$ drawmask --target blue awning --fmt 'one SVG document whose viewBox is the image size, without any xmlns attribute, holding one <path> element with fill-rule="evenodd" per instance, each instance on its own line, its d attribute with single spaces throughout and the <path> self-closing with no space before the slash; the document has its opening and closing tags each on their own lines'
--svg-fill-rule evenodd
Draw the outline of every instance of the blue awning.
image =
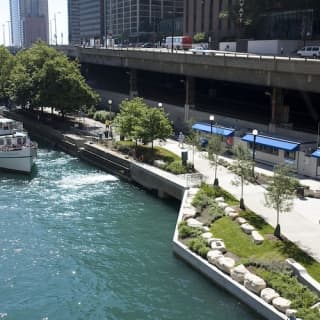
<svg viewBox="0 0 320 320">
<path fill-rule="evenodd" d="M 318 149 L 312 153 L 311 156 L 313 157 L 320 158 L 320 149 Z"/>
<path fill-rule="evenodd" d="M 228 128 L 216 126 L 214 124 L 212 127 L 212 133 L 214 134 L 221 135 L 226 137 L 233 136 L 235 131 L 235 129 Z M 211 126 L 210 124 L 202 123 L 197 123 L 192 126 L 192 129 L 210 134 L 211 132 Z"/>
<path fill-rule="evenodd" d="M 288 151 L 296 151 L 299 147 L 300 143 L 281 139 L 279 139 L 272 137 L 257 135 L 256 138 L 256 144 L 265 145 L 265 146 L 274 147 L 272 148 Z M 241 138 L 241 140 L 249 142 L 253 142 L 254 138 L 253 134 L 248 134 Z"/>
</svg>

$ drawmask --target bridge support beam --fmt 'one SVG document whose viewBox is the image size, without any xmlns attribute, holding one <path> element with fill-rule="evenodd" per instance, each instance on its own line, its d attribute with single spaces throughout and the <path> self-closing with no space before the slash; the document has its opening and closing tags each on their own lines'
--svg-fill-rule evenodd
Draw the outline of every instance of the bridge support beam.
<svg viewBox="0 0 320 320">
<path fill-rule="evenodd" d="M 288 124 L 289 120 L 289 111 L 290 109 L 288 105 L 284 105 L 284 97 L 283 90 L 280 88 L 274 88 L 272 89 L 271 98 L 271 120 L 270 127 L 274 127 L 280 124 Z"/>
<path fill-rule="evenodd" d="M 131 99 L 138 96 L 138 90 L 137 79 L 137 75 L 138 71 L 135 69 L 131 69 L 130 72 L 130 77 L 129 81 L 130 81 L 129 95 L 130 99 Z"/>
<path fill-rule="evenodd" d="M 189 120 L 189 112 L 190 108 L 194 108 L 195 107 L 194 103 L 195 87 L 195 81 L 194 77 L 191 77 L 187 76 L 185 80 L 185 93 L 186 93 L 185 97 L 184 116 L 184 120 L 187 121 Z"/>
</svg>

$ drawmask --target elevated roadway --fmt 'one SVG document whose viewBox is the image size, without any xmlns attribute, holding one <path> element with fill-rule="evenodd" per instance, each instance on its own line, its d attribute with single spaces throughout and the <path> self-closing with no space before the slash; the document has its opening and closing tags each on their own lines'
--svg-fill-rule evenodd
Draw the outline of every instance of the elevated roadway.
<svg viewBox="0 0 320 320">
<path fill-rule="evenodd" d="M 85 63 L 102 65 L 126 68 L 134 70 L 143 70 L 173 74 L 189 77 L 195 77 L 234 82 L 277 88 L 320 93 L 320 60 L 314 59 L 306 59 L 291 57 L 287 57 L 261 56 L 252 54 L 219 52 L 218 51 L 206 52 L 202 54 L 194 54 L 190 52 L 178 51 L 173 53 L 165 49 L 115 48 L 111 49 L 99 48 L 86 48 L 71 46 L 59 46 L 57 48 L 67 54 L 69 57 L 78 58 L 80 63 Z"/>
</svg>

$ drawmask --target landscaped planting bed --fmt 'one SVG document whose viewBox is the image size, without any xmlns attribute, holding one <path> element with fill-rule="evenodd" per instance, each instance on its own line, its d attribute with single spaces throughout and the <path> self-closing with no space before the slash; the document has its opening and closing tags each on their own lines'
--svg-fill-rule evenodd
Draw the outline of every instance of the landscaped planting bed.
<svg viewBox="0 0 320 320">
<path fill-rule="evenodd" d="M 187 217 L 179 226 L 179 239 L 193 251 L 229 275 L 235 280 L 242 284 L 249 290 L 257 294 L 265 301 L 273 305 L 277 310 L 288 314 L 292 312 L 303 319 L 310 320 L 320 320 L 320 312 L 318 308 L 311 309 L 320 299 L 317 295 L 301 284 L 293 274 L 291 268 L 284 262 L 288 258 L 292 258 L 304 266 L 312 277 L 320 282 L 320 264 L 295 245 L 289 241 L 277 238 L 273 234 L 273 228 L 253 212 L 240 210 L 238 201 L 229 194 L 220 188 L 203 185 L 193 197 L 192 204 L 195 208 L 196 214 L 192 217 Z"/>
</svg>

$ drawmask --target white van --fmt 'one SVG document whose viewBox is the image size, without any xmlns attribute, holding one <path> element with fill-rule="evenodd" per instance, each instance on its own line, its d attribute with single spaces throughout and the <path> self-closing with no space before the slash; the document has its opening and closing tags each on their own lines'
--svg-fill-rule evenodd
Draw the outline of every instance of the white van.
<svg viewBox="0 0 320 320">
<path fill-rule="evenodd" d="M 307 46 L 297 51 L 297 54 L 302 57 L 311 57 L 315 58 L 320 57 L 320 46 Z"/>
</svg>

